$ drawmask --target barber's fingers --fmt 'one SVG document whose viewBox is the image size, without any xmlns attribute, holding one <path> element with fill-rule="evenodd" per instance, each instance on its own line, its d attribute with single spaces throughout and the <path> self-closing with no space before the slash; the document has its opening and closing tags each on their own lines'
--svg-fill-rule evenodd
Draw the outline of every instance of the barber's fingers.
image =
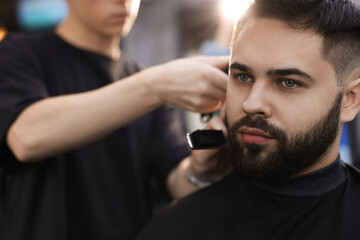
<svg viewBox="0 0 360 240">
<path fill-rule="evenodd" d="M 228 80 L 229 78 L 227 74 L 226 74 L 222 71 L 214 67 L 212 67 L 202 70 L 207 72 L 202 74 L 207 76 L 207 80 L 216 87 L 220 89 L 225 92 L 227 87 Z"/>
<path fill-rule="evenodd" d="M 206 64 L 201 64 L 201 67 L 198 68 L 198 79 L 191 84 L 194 91 L 197 91 L 200 95 L 200 97 L 204 97 L 211 98 L 220 102 L 224 102 L 226 97 L 226 92 L 228 81 L 228 76 L 222 71 L 210 65 Z M 214 109 L 218 111 L 218 108 Z"/>
<path fill-rule="evenodd" d="M 151 91 L 155 93 L 163 102 L 172 104 L 187 110 L 200 113 L 207 112 L 217 111 L 222 103 L 225 101 L 228 78 L 226 74 L 216 67 L 228 63 L 227 57 L 192 57 L 194 58 L 179 59 L 151 69 L 156 77 L 152 77 Z"/>
<path fill-rule="evenodd" d="M 205 79 L 200 80 L 199 78 L 195 83 L 190 84 L 188 94 L 182 94 L 181 97 L 183 100 L 187 101 L 188 105 L 192 107 L 191 111 L 200 112 L 200 113 L 218 111 L 221 107 L 226 97 L 226 89 L 220 88 L 213 83 L 211 79 Z"/>
<path fill-rule="evenodd" d="M 225 89 L 221 88 L 210 82 L 206 80 L 202 82 L 198 81 L 196 85 L 198 86 L 195 86 L 199 89 L 194 89 L 194 94 L 197 94 L 199 98 L 203 98 L 212 99 L 216 101 L 223 102 L 225 101 L 226 95 L 226 87 Z"/>
</svg>

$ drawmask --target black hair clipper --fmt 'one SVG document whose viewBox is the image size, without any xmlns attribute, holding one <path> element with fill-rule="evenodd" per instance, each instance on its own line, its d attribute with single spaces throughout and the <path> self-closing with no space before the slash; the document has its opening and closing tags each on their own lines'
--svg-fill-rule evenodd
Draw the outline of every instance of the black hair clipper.
<svg viewBox="0 0 360 240">
<path fill-rule="evenodd" d="M 191 133 L 187 133 L 187 137 L 188 143 L 190 147 L 192 150 L 207 149 L 217 148 L 224 144 L 226 141 L 224 136 L 221 130 L 197 130 Z"/>
</svg>

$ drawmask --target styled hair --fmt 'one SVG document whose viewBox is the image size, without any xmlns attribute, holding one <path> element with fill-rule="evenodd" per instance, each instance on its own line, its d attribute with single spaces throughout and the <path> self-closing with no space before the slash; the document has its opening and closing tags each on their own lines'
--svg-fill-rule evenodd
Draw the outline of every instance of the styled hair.
<svg viewBox="0 0 360 240">
<path fill-rule="evenodd" d="M 291 28 L 303 30 L 312 30 L 316 34 L 323 36 L 323 46 L 322 53 L 325 59 L 331 63 L 335 70 L 339 85 L 343 84 L 347 77 L 356 67 L 360 67 L 360 5 L 351 0 L 254 0 L 247 13 L 237 24 L 234 30 L 231 44 L 231 48 L 233 48 L 234 43 L 243 26 L 249 18 L 253 17 L 258 18 L 269 18 L 278 20 L 287 23 Z"/>
</svg>

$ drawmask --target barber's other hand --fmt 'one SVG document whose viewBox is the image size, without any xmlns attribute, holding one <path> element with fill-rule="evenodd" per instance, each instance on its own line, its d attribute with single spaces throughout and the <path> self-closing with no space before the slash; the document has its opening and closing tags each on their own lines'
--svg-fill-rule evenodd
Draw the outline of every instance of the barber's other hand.
<svg viewBox="0 0 360 240">
<path fill-rule="evenodd" d="M 148 69 L 151 73 L 149 71 L 151 81 L 148 81 L 148 87 L 155 95 L 159 97 L 162 103 L 168 103 L 184 109 L 195 112 L 214 112 L 220 108 L 225 99 L 228 76 L 221 70 L 226 68 L 229 62 L 229 57 L 208 57 L 202 56 L 200 57 L 185 58 L 176 60 Z"/>
<path fill-rule="evenodd" d="M 219 180 L 231 169 L 231 165 L 228 156 L 226 144 L 218 149 L 206 150 L 194 150 L 189 158 L 188 171 L 200 181 L 210 182 L 214 182 Z M 227 132 L 225 125 L 220 117 L 215 117 L 209 121 L 209 122 L 205 127 L 205 129 L 211 129 L 222 130 L 226 138 Z"/>
</svg>

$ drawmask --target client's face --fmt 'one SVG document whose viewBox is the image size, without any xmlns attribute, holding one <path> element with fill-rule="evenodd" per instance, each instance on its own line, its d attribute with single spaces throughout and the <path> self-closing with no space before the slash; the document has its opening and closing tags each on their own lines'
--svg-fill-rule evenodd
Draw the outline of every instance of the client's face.
<svg viewBox="0 0 360 240">
<path fill-rule="evenodd" d="M 283 181 L 307 169 L 316 163 L 320 157 L 333 143 L 336 137 L 338 129 L 341 103 L 341 95 L 338 95 L 332 107 L 326 116 L 322 117 L 318 122 L 306 130 L 301 131 L 290 138 L 283 129 L 276 127 L 260 116 L 254 117 L 246 116 L 238 120 L 230 126 L 226 117 L 226 125 L 228 129 L 228 140 L 231 159 L 233 166 L 235 170 L 241 178 L 251 180 L 257 182 L 266 182 Z M 259 129 L 259 140 L 264 135 L 277 143 L 273 145 L 259 144 L 249 138 L 256 138 Z M 238 141 L 238 135 L 243 139 Z M 248 137 L 252 134 L 254 137 Z"/>
<path fill-rule="evenodd" d="M 338 151 L 334 142 L 339 140 L 339 121 L 342 99 L 342 92 L 337 83 L 333 66 L 322 57 L 322 37 L 310 32 L 291 29 L 288 25 L 277 20 L 265 19 L 251 19 L 243 27 L 236 39 L 232 51 L 226 105 L 226 122 L 229 134 L 228 139 L 233 166 L 241 178 L 262 182 L 282 181 L 294 176 L 315 170 L 322 161 L 335 160 Z"/>
</svg>

